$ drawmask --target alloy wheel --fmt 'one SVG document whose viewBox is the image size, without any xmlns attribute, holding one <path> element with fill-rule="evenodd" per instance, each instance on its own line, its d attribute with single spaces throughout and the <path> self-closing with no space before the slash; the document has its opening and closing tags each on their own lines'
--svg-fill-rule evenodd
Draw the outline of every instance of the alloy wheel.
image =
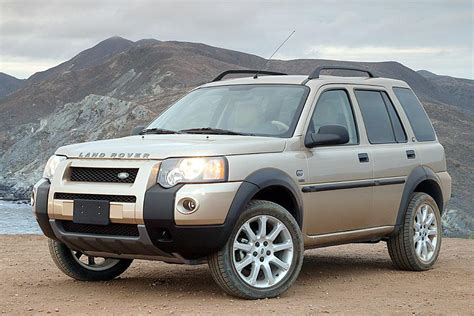
<svg viewBox="0 0 474 316">
<path fill-rule="evenodd" d="M 74 260 L 78 263 L 83 267 L 89 270 L 98 271 L 103 271 L 111 268 L 121 261 L 118 259 L 98 257 L 89 256 L 79 251 L 71 250 Z"/>
<path fill-rule="evenodd" d="M 415 215 L 413 226 L 414 231 L 413 240 L 415 248 L 415 253 L 419 260 L 426 263 L 430 261 L 433 257 L 435 253 L 438 240 L 438 225 L 437 221 L 436 216 L 433 209 L 430 205 L 426 204 L 421 204 L 418 208 Z"/>
<path fill-rule="evenodd" d="M 278 219 L 269 215 L 260 215 L 252 218 L 247 221 L 241 226 L 234 239 L 233 244 L 233 265 L 239 276 L 244 282 L 253 287 L 260 288 L 268 288 L 277 284 L 283 280 L 290 269 L 293 259 L 294 241 L 287 227 Z"/>
</svg>

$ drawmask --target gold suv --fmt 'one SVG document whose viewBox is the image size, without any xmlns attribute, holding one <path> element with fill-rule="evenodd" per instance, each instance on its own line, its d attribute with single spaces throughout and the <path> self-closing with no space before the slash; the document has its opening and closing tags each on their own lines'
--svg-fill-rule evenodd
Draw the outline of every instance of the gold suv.
<svg viewBox="0 0 474 316">
<path fill-rule="evenodd" d="M 49 240 L 50 252 L 58 267 L 67 275 L 78 280 L 107 280 L 117 277 L 129 267 L 133 259 L 159 260 L 171 263 L 199 264 L 207 262 L 215 280 L 227 293 L 249 299 L 275 297 L 289 288 L 300 273 L 304 250 L 345 243 L 386 241 L 393 264 L 403 270 L 426 270 L 433 266 L 438 257 L 442 238 L 441 215 L 451 195 L 451 179 L 446 170 L 445 153 L 421 104 L 409 86 L 403 81 L 376 77 L 368 70 L 327 66 L 317 68 L 308 76 L 296 76 L 264 71 L 234 70 L 223 72 L 216 79 L 193 90 L 166 110 L 147 127 L 140 127 L 129 137 L 71 145 L 59 148 L 47 163 L 43 177 L 33 188 L 33 207 L 40 227 Z M 323 70 L 365 73 L 360 77 L 320 76 Z M 224 76 L 249 73 L 251 77 L 224 80 Z"/>
</svg>

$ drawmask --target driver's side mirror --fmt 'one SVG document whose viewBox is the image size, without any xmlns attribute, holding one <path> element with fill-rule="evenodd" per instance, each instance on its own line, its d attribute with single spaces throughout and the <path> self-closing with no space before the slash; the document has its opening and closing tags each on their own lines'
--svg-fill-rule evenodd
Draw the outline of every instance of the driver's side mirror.
<svg viewBox="0 0 474 316">
<path fill-rule="evenodd" d="M 332 145 L 345 144 L 349 142 L 349 135 L 348 131 L 344 126 L 338 125 L 326 125 L 320 127 L 318 133 L 308 133 L 305 138 L 305 146 L 308 148 L 312 148 L 317 146 L 328 145 Z"/>
<path fill-rule="evenodd" d="M 146 126 L 137 126 L 133 128 L 131 132 L 131 136 L 139 135 L 141 131 L 143 131 L 144 130 Z"/>
</svg>

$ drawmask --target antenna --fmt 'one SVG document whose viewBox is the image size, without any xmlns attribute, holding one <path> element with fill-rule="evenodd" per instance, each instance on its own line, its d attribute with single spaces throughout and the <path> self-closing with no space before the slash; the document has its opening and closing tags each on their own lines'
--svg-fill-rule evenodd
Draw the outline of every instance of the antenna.
<svg viewBox="0 0 474 316">
<path fill-rule="evenodd" d="M 278 51 L 290 38 L 295 32 L 295 30 L 294 29 L 291 33 L 278 47 L 267 60 L 263 67 L 255 74 L 253 78 L 256 79 L 258 78 L 258 74 L 263 70 L 265 69 L 268 63 L 272 58 Z"/>
</svg>

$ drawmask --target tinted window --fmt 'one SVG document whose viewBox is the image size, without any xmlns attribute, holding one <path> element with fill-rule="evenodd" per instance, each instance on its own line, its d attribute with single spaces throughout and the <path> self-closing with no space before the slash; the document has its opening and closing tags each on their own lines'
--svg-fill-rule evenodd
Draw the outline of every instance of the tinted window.
<svg viewBox="0 0 474 316">
<path fill-rule="evenodd" d="M 348 144 L 357 144 L 358 140 L 352 108 L 347 94 L 345 90 L 331 90 L 322 93 L 318 100 L 315 110 L 312 117 L 309 129 L 310 132 L 318 132 L 320 127 L 326 125 L 342 125 L 348 130 L 349 136 L 349 140 Z"/>
<path fill-rule="evenodd" d="M 396 141 L 399 142 L 405 142 L 407 141 L 407 137 L 399 117 L 394 107 L 394 106 L 386 92 L 381 92 L 383 98 L 390 117 Z"/>
<path fill-rule="evenodd" d="M 434 141 L 436 138 L 434 130 L 425 111 L 413 92 L 409 89 L 405 88 L 393 88 L 394 91 L 408 118 L 411 125 L 416 138 L 419 141 Z"/>
<path fill-rule="evenodd" d="M 355 92 L 358 103 L 361 110 L 370 143 L 376 144 L 385 143 L 392 143 L 396 142 L 391 120 L 381 93 L 377 91 L 356 90 Z"/>
</svg>

